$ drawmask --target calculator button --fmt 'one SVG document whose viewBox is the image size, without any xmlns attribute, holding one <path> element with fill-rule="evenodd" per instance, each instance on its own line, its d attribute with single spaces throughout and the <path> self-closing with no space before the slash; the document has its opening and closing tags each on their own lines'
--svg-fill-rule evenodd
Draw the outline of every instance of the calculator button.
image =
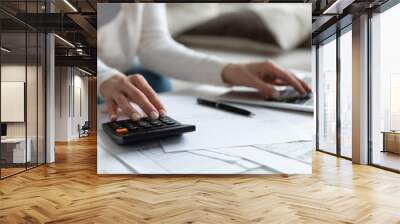
<svg viewBox="0 0 400 224">
<path fill-rule="evenodd" d="M 130 131 L 139 129 L 139 127 L 135 125 L 131 124 L 130 125 L 126 125 L 126 126 Z"/>
<path fill-rule="evenodd" d="M 148 122 L 144 120 L 140 120 L 139 122 L 138 120 L 138 125 L 144 128 L 149 128 L 153 126 Z"/>
<path fill-rule="evenodd" d="M 119 134 L 124 134 L 128 132 L 128 129 L 126 128 L 118 128 L 114 130 Z"/>
<path fill-rule="evenodd" d="M 163 124 L 164 123 L 168 125 L 176 124 L 175 123 L 175 122 L 171 120 L 163 120 Z"/>
<path fill-rule="evenodd" d="M 156 120 L 152 120 L 154 121 L 150 121 L 150 124 L 157 127 L 163 126 L 163 125 L 160 121 Z"/>
<path fill-rule="evenodd" d="M 121 125 L 117 124 L 113 124 L 115 123 L 111 124 L 112 128 L 114 129 L 123 128 Z"/>
<path fill-rule="evenodd" d="M 160 120 L 161 121 L 166 124 L 169 125 L 175 124 L 176 122 L 168 117 L 161 117 Z"/>
<path fill-rule="evenodd" d="M 123 121 L 119 121 L 124 125 L 128 125 L 133 124 L 133 122 L 129 120 L 125 120 Z"/>
</svg>

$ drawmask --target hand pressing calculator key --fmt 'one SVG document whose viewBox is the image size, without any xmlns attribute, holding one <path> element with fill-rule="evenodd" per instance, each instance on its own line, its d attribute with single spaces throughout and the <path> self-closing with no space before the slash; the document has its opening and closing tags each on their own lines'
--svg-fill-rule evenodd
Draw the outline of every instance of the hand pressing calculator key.
<svg viewBox="0 0 400 224">
<path fill-rule="evenodd" d="M 103 123 L 103 128 L 106 133 L 118 144 L 128 144 L 138 142 L 140 141 L 153 140 L 171 136 L 180 135 L 186 132 L 191 132 L 195 131 L 195 125 L 190 125 L 182 124 L 171 118 L 167 116 L 163 116 L 155 120 L 152 120 L 148 118 L 143 118 L 138 121 L 134 121 L 130 119 L 124 120 L 114 121 Z"/>
</svg>

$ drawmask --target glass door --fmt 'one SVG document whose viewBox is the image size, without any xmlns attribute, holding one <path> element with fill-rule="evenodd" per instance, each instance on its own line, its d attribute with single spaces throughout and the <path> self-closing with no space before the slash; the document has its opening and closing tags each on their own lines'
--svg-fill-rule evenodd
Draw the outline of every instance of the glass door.
<svg viewBox="0 0 400 224">
<path fill-rule="evenodd" d="M 318 134 L 318 149 L 329 153 L 336 154 L 337 142 L 336 131 L 337 133 L 336 116 L 336 79 L 337 75 L 336 62 L 337 61 L 336 54 L 337 51 L 336 46 L 336 35 L 330 38 L 324 43 L 320 44 L 317 51 L 318 57 L 317 64 L 318 62 Z"/>
</svg>

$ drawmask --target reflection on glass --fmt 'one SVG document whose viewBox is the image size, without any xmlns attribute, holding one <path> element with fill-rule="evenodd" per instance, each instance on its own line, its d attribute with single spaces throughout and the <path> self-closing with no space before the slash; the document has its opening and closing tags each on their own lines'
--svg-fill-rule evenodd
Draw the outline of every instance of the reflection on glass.
<svg viewBox="0 0 400 224">
<path fill-rule="evenodd" d="M 25 170 L 26 162 L 31 160 L 30 154 L 31 152 L 26 140 L 26 133 L 25 106 L 26 72 L 26 32 L 16 32 L 12 33 L 1 33 L 1 45 L 9 50 L 9 52 L 2 51 L 1 72 L 1 123 L 6 126 L 6 134 L 2 135 L 1 145 L 2 177 L 8 176 Z"/>
<path fill-rule="evenodd" d="M 340 70 L 341 68 L 340 76 L 340 110 L 341 132 L 341 145 L 340 149 L 343 156 L 351 158 L 352 156 L 352 35 L 351 30 L 340 37 Z"/>
<path fill-rule="evenodd" d="M 318 70 L 319 77 L 318 86 L 319 90 L 318 94 L 319 102 L 318 110 L 319 116 L 318 126 L 319 134 L 318 132 L 319 140 L 318 138 L 319 149 L 325 151 L 332 153 L 336 153 L 336 40 L 333 40 L 321 46 L 318 49 L 318 58 L 319 72 Z"/>
<path fill-rule="evenodd" d="M 390 74 L 390 129 L 393 130 L 400 130 L 400 73 L 396 74 Z"/>
<path fill-rule="evenodd" d="M 371 115 L 372 125 L 372 163 L 393 169 L 400 170 L 400 154 L 391 152 L 381 152 L 386 149 L 383 144 L 383 132 L 400 130 L 400 81 L 400 65 L 398 57 L 400 50 L 400 34 L 396 28 L 400 19 L 400 4 L 380 14 L 375 15 L 372 19 L 372 52 L 372 78 L 371 82 L 372 100 L 372 111 Z M 394 149 L 400 149 L 400 136 L 395 140 L 389 144 L 394 145 Z"/>
<path fill-rule="evenodd" d="M 28 160 L 27 166 L 28 168 L 33 167 L 37 165 L 37 156 L 38 158 L 37 149 L 38 151 L 37 136 L 37 101 L 37 79 L 38 69 L 37 65 L 38 61 L 38 52 L 37 47 L 38 37 L 36 32 L 32 32 L 28 31 L 27 36 L 27 60 L 27 78 L 26 87 L 27 91 L 26 100 L 27 108 L 26 106 L 27 118 L 27 142 L 28 146 L 27 149 L 31 150 L 30 156 L 30 160 Z"/>
<path fill-rule="evenodd" d="M 37 113 L 38 115 L 38 132 L 37 141 L 38 155 L 37 159 L 39 164 L 45 163 L 45 106 L 45 61 L 46 57 L 45 48 L 45 35 L 39 32 L 38 37 L 38 73 L 37 80 L 38 84 L 37 88 L 38 92 L 38 99 L 37 97 L 38 105 L 37 104 L 38 109 Z"/>
<path fill-rule="evenodd" d="M 0 12 L 0 18 L 7 20 L 7 23 L 1 23 L 0 32 L 0 44 L 2 48 L 0 65 L 1 69 L 1 106 L 0 108 L 1 114 L 2 138 L 0 148 L 0 179 L 36 166 L 45 162 L 45 56 L 45 35 L 8 16 Z M 45 1 L 9 1 L 5 2 L 1 1 L 0 5 L 13 10 L 17 13 L 43 13 Z"/>
</svg>

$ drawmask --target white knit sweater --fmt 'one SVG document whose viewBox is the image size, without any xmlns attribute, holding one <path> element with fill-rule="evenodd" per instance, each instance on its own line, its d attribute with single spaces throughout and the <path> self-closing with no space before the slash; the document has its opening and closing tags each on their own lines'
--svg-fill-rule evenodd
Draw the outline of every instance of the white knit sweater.
<svg viewBox="0 0 400 224">
<path fill-rule="evenodd" d="M 122 4 L 120 10 L 111 21 L 107 23 L 98 30 L 98 40 L 97 44 L 98 54 L 98 86 L 106 79 L 115 74 L 120 74 L 131 67 L 134 57 L 138 56 L 142 66 L 147 69 L 174 78 L 189 81 L 219 85 L 223 84 L 221 77 L 221 73 L 225 63 L 218 59 L 191 50 L 176 42 L 172 39 L 168 29 L 165 5 L 161 3 L 133 3 L 128 4 Z"/>
</svg>

